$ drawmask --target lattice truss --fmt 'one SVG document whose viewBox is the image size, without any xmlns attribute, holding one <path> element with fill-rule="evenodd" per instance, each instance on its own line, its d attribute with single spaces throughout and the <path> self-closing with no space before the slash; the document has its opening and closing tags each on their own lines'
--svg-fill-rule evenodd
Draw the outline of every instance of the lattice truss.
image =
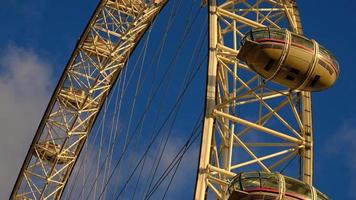
<svg viewBox="0 0 356 200">
<path fill-rule="evenodd" d="M 11 199 L 59 199 L 81 150 L 105 99 L 139 40 L 150 25 L 166 1 L 162 0 L 101 0 L 92 18 L 78 43 L 54 93 L 34 139 L 12 193 Z"/>
<path fill-rule="evenodd" d="M 236 57 L 240 47 L 240 41 L 244 34 L 253 28 L 268 26 L 276 28 L 288 28 L 295 32 L 302 33 L 298 12 L 294 1 L 286 0 L 234 0 L 218 2 L 210 1 L 210 53 L 207 96 L 207 107 L 204 125 L 199 174 L 196 189 L 196 199 L 203 199 L 206 194 L 215 196 L 219 199 L 225 199 L 229 180 L 239 172 L 256 170 L 270 172 L 270 171 L 291 172 L 291 176 L 296 176 L 307 182 L 311 182 L 312 170 L 312 148 L 310 94 L 306 92 L 294 91 L 276 84 L 264 80 Z M 288 165 L 290 169 L 285 169 Z"/>
</svg>

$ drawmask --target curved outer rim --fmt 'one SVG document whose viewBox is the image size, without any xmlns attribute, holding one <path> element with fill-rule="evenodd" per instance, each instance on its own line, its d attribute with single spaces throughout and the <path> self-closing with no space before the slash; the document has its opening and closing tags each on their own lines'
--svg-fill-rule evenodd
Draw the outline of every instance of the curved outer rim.
<svg viewBox="0 0 356 200">
<path fill-rule="evenodd" d="M 98 4 L 87 25 L 86 26 L 84 31 L 77 42 L 74 50 L 70 58 L 52 95 L 50 101 L 42 118 L 40 124 L 32 141 L 30 148 L 27 153 L 26 157 L 20 171 L 12 191 L 11 194 L 10 199 L 15 199 L 19 198 L 16 196 L 24 178 L 24 173 L 28 166 L 31 160 L 35 153 L 34 146 L 38 143 L 43 131 L 46 121 L 51 113 L 53 107 L 56 102 L 58 94 L 64 86 L 70 67 L 79 51 L 88 35 L 91 29 L 96 21 L 99 14 L 102 10 L 105 5 L 110 1 L 108 0 L 101 0 Z M 142 38 L 144 34 L 150 26 L 155 18 L 166 4 L 168 0 L 163 0 L 158 3 L 153 3 L 148 13 L 144 22 L 146 25 L 145 29 L 140 32 L 137 32 L 137 38 L 126 59 L 124 62 L 125 64 L 128 58 L 134 50 L 139 42 Z M 111 82 L 109 90 L 108 89 L 106 93 L 104 99 L 99 106 L 97 113 L 89 125 L 87 133 L 89 134 L 92 126 L 101 110 L 103 103 L 111 91 L 112 87 L 115 83 L 119 75 L 121 70 L 116 70 L 118 71 Z M 60 199 L 62 193 L 79 155 L 82 149 L 83 145 L 82 144 L 77 153 L 74 163 L 70 169 L 65 177 L 65 180 L 63 181 L 64 185 L 57 193 L 56 191 L 55 199 Z M 138 17 L 136 21 L 141 20 Z M 143 13 L 140 17 L 144 17 Z"/>
</svg>

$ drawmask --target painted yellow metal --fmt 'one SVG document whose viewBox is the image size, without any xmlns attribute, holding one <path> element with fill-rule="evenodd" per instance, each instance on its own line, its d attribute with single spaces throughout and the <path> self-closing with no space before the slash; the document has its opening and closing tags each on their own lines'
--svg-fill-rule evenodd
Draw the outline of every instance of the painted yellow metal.
<svg viewBox="0 0 356 200">
<path fill-rule="evenodd" d="M 207 179 L 207 167 L 211 160 L 210 148 L 212 144 L 212 136 L 214 123 L 213 112 L 213 108 L 216 103 L 216 81 L 217 67 L 216 53 L 218 40 L 217 31 L 217 25 L 216 4 L 214 0 L 210 2 L 209 9 L 210 14 L 209 17 L 209 31 L 212 36 L 209 41 L 209 56 L 208 81 L 206 89 L 206 107 L 204 121 L 204 133 L 202 137 L 200 156 L 197 180 L 197 184 L 195 190 L 195 199 L 204 199 L 206 195 L 206 190 L 208 182 Z"/>
<path fill-rule="evenodd" d="M 30 147 L 12 192 L 10 199 L 60 199 L 62 193 L 88 135 L 105 100 L 138 42 L 162 8 L 166 4 L 166 0 L 101 0 L 80 39 L 75 49 L 55 90 Z"/>
<path fill-rule="evenodd" d="M 210 0 L 209 5 L 210 33 L 209 59 L 206 98 L 206 109 L 200 154 L 200 160 L 195 192 L 195 199 L 200 200 L 213 198 L 220 199 L 227 199 L 226 183 L 230 181 L 233 176 L 247 169 L 256 169 L 267 172 L 274 171 L 279 167 L 286 165 L 297 156 L 301 162 L 291 166 L 290 171 L 300 176 L 303 182 L 312 185 L 313 167 L 313 144 L 311 98 L 310 92 L 300 90 L 300 88 L 307 88 L 310 78 L 314 76 L 317 70 L 311 70 L 306 76 L 309 80 L 304 79 L 295 85 L 282 84 L 290 87 L 281 86 L 273 83 L 267 79 L 275 81 L 282 75 L 277 69 L 281 70 L 285 60 L 291 64 L 289 51 L 295 55 L 303 53 L 292 45 L 294 33 L 301 35 L 302 29 L 298 9 L 294 0 L 272 0 L 222 1 Z M 278 30 L 286 27 L 290 28 L 285 37 L 283 49 L 278 52 L 268 49 L 266 57 L 282 58 L 273 73 L 265 74 L 266 83 L 257 72 L 257 68 L 267 64 L 262 62 L 261 66 L 251 66 L 251 62 L 244 62 L 236 57 L 239 53 L 248 54 L 253 61 L 257 60 L 261 50 L 252 52 L 249 48 L 245 53 L 240 44 L 247 31 L 264 27 L 269 27 Z M 315 68 L 320 68 L 316 58 L 320 57 L 317 50 L 313 51 L 306 62 Z M 299 66 L 307 71 L 312 67 Z M 329 77 L 329 85 L 331 85 L 334 77 Z M 315 48 L 316 43 L 312 43 L 312 48 L 316 50 L 320 47 Z M 279 114 L 289 112 L 289 117 Z M 249 107 L 248 111 L 242 112 L 245 107 Z M 269 140 L 261 141 L 266 136 Z M 280 195 L 278 199 L 284 199 Z M 319 87 L 329 87 L 324 85 Z"/>
</svg>

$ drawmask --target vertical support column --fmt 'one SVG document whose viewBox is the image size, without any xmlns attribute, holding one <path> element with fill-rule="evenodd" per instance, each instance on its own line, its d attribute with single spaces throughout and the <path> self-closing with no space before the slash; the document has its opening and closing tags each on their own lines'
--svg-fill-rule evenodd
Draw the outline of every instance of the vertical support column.
<svg viewBox="0 0 356 200">
<path fill-rule="evenodd" d="M 214 129 L 214 123 L 213 110 L 216 103 L 216 85 L 217 63 L 216 55 L 217 41 L 217 34 L 218 26 L 217 22 L 216 5 L 216 0 L 210 0 L 209 3 L 209 59 L 207 79 L 206 94 L 206 105 L 202 137 L 200 153 L 198 174 L 196 183 L 195 194 L 195 200 L 203 200 L 206 198 L 207 184 L 208 166 L 210 162 L 211 156 L 211 148 L 212 140 Z"/>
<path fill-rule="evenodd" d="M 305 146 L 301 156 L 302 158 L 302 180 L 306 183 L 312 185 L 313 183 L 313 138 L 312 115 L 312 107 L 311 92 L 301 92 L 300 96 L 302 105 L 301 113 L 304 130 L 303 135 Z M 294 27 L 293 28 L 294 32 L 299 34 L 303 34 L 303 30 L 302 27 L 299 13 L 296 0 L 290 2 L 289 7 L 293 14 Z"/>
<path fill-rule="evenodd" d="M 313 140 L 312 119 L 312 112 L 311 97 L 311 93 L 309 92 L 302 92 L 301 94 L 302 106 L 302 115 L 304 130 L 303 136 L 305 141 L 305 147 L 302 153 L 302 180 L 306 183 L 312 185 L 313 183 Z"/>
</svg>

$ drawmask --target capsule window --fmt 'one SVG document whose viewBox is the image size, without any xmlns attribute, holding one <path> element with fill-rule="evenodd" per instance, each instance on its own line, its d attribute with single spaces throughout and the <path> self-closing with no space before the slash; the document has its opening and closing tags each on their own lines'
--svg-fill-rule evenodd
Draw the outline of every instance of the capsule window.
<svg viewBox="0 0 356 200">
<path fill-rule="evenodd" d="M 287 79 L 291 81 L 294 81 L 295 79 L 296 78 L 290 75 L 287 75 L 286 78 Z"/>
<path fill-rule="evenodd" d="M 255 40 L 263 39 L 265 38 L 269 38 L 269 32 L 266 30 L 257 30 L 259 31 L 252 32 L 253 38 Z"/>
<path fill-rule="evenodd" d="M 309 87 L 313 87 L 317 82 L 320 78 L 320 76 L 318 75 L 316 75 L 310 84 Z"/>
<path fill-rule="evenodd" d="M 312 194 L 311 195 L 311 191 L 310 186 L 300 181 L 287 177 L 285 177 L 286 193 L 289 194 L 293 193 L 296 194 L 301 195 L 305 197 L 309 197 L 310 198 Z"/>
<path fill-rule="evenodd" d="M 319 44 L 319 50 L 320 54 L 324 56 L 326 58 L 330 58 L 330 54 L 328 50 L 326 48 Z"/>
<path fill-rule="evenodd" d="M 329 73 L 331 76 L 334 72 L 333 69 L 327 64 L 323 61 L 321 60 L 318 61 L 319 65 L 320 65 L 326 69 Z"/>
<path fill-rule="evenodd" d="M 276 189 L 278 190 L 279 186 L 279 181 L 278 177 L 274 174 L 261 174 L 261 188 L 265 188 Z"/>
<path fill-rule="evenodd" d="M 272 59 L 270 59 L 264 68 L 267 72 L 268 71 L 273 67 L 275 61 Z"/>
<path fill-rule="evenodd" d="M 252 32 L 250 32 L 244 36 L 241 41 L 241 45 L 244 45 L 246 41 L 247 40 L 251 40 L 251 38 Z"/>
<path fill-rule="evenodd" d="M 298 44 L 299 44 L 307 48 L 312 49 L 314 48 L 314 45 L 312 41 L 306 38 L 299 35 L 295 34 L 292 33 L 292 42 Z"/>
<path fill-rule="evenodd" d="M 324 194 L 317 190 L 317 200 L 329 200 L 329 198 Z"/>
<path fill-rule="evenodd" d="M 301 71 L 292 67 L 289 67 L 289 72 L 294 73 L 292 74 L 298 75 L 300 72 Z"/>
<path fill-rule="evenodd" d="M 283 30 L 270 30 L 270 37 L 274 39 L 280 40 L 284 40 L 285 38 L 285 31 Z"/>
</svg>

